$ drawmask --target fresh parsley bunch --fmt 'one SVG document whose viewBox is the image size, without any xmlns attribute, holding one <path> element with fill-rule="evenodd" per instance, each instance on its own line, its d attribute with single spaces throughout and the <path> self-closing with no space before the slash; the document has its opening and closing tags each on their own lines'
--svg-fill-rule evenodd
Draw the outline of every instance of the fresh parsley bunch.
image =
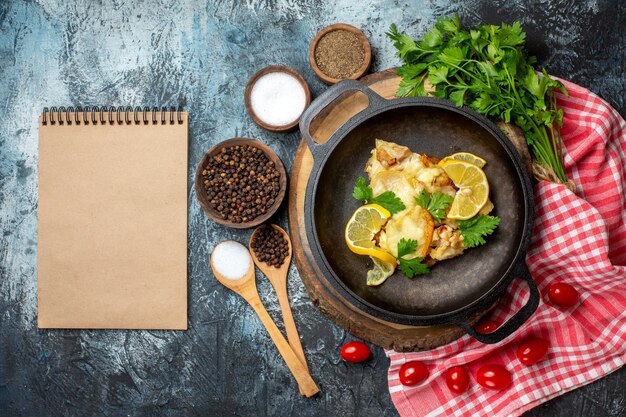
<svg viewBox="0 0 626 417">
<path fill-rule="evenodd" d="M 559 181 L 568 183 L 564 170 L 559 129 L 562 125 L 564 111 L 557 109 L 553 91 L 558 90 L 567 94 L 563 84 L 549 77 L 544 69 L 540 77 L 533 68 L 536 58 L 528 56 L 525 46 L 526 36 L 519 23 L 495 25 L 482 25 L 469 30 L 461 29 L 459 18 L 457 14 L 452 18 L 440 18 L 421 40 L 415 41 L 405 33 L 400 33 L 393 23 L 387 34 L 394 42 L 398 56 L 404 63 L 396 72 L 402 77 L 397 96 L 427 96 L 424 82 L 427 76 L 428 83 L 435 87 L 434 96 L 451 100 L 459 106 L 467 105 L 481 114 L 518 125 L 522 130 L 536 162 L 552 169 Z"/>
</svg>

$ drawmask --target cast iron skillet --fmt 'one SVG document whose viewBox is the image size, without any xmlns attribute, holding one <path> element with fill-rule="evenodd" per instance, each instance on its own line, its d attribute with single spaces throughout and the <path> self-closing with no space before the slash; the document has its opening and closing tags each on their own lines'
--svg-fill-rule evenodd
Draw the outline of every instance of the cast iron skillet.
<svg viewBox="0 0 626 417">
<path fill-rule="evenodd" d="M 517 152 L 504 135 L 494 124 L 468 108 L 460 108 L 445 100 L 427 97 L 386 100 L 357 81 L 344 81 L 330 88 L 313 102 L 301 117 L 300 129 L 313 155 L 314 163 L 308 183 L 304 209 L 306 232 L 313 256 L 328 283 L 355 307 L 372 316 L 393 323 L 420 326 L 455 324 L 483 343 L 497 343 L 516 331 L 536 310 L 540 295 L 524 262 L 533 223 L 533 197 L 531 183 Z M 490 184 L 490 197 L 495 205 L 495 212 L 502 220 L 494 235 L 488 237 L 486 245 L 467 250 L 462 256 L 435 264 L 430 274 L 412 280 L 398 272 L 379 287 L 367 287 L 365 275 L 373 265 L 368 257 L 353 254 L 344 241 L 344 229 L 349 218 L 360 204 L 351 195 L 357 177 L 362 174 L 376 137 L 408 146 L 414 152 L 425 153 L 439 158 L 462 150 L 482 156 L 489 162 L 484 168 Z M 516 314 L 492 334 L 479 334 L 469 323 L 470 317 L 479 310 L 492 305 L 515 278 L 525 279 L 530 291 L 529 300 Z M 320 112 L 344 93 L 357 90 L 367 95 L 369 106 L 346 122 L 323 144 L 316 144 L 310 134 L 310 124 Z"/>
</svg>

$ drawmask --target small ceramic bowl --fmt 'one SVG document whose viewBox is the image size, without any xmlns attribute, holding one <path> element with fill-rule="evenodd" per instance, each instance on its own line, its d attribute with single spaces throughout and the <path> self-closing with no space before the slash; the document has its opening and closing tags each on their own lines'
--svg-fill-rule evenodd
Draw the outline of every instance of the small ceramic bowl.
<svg viewBox="0 0 626 417">
<path fill-rule="evenodd" d="M 317 33 L 310 45 L 309 58 L 312 68 L 319 78 L 328 85 L 336 84 L 344 79 L 341 79 L 333 78 L 323 72 L 318 66 L 315 57 L 315 50 L 321 38 L 330 32 L 337 30 L 345 30 L 354 33 L 360 40 L 364 50 L 364 59 L 360 68 L 351 76 L 345 79 L 357 79 L 361 77 L 367 72 L 370 67 L 372 58 L 370 44 L 367 38 L 362 31 L 355 27 L 344 23 L 337 23 L 324 28 Z"/>
<path fill-rule="evenodd" d="M 287 174 L 284 166 L 281 160 L 270 147 L 256 140 L 247 138 L 234 138 L 224 141 L 216 145 L 209 149 L 197 167 L 195 178 L 195 188 L 196 196 L 202 208 L 209 217 L 214 221 L 225 226 L 239 229 L 243 229 L 255 227 L 261 224 L 270 218 L 277 211 L 284 199 L 286 193 L 287 183 Z M 221 152 L 222 148 L 232 147 L 237 145 L 249 145 L 261 150 L 274 164 L 280 175 L 279 182 L 279 191 L 274 203 L 264 214 L 244 223 L 237 223 L 222 218 L 220 214 L 211 204 L 204 187 L 202 172 L 207 163 L 208 158 L 216 155 Z"/>
<path fill-rule="evenodd" d="M 303 111 L 309 106 L 311 99 L 311 94 L 308 85 L 302 76 L 296 71 L 289 67 L 281 65 L 272 65 L 261 69 L 252 76 L 245 87 L 244 99 L 247 112 L 255 123 L 262 128 L 274 132 L 287 132 L 295 130 L 299 123 L 300 117 L 289 123 L 284 125 L 272 125 L 267 123 L 262 120 L 255 114 L 251 101 L 251 94 L 254 86 L 258 79 L 267 74 L 275 72 L 281 72 L 292 76 L 300 83 L 304 90 L 305 94 L 305 105 Z"/>
</svg>

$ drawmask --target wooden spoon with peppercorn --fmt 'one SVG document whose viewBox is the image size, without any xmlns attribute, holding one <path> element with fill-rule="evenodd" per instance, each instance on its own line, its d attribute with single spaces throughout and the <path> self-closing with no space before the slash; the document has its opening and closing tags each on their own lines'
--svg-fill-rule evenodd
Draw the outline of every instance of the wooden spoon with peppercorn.
<svg viewBox="0 0 626 417">
<path fill-rule="evenodd" d="M 310 374 L 308 370 L 283 336 L 263 305 L 258 293 L 255 280 L 255 268 L 248 249 L 236 242 L 230 241 L 225 241 L 216 246 L 211 255 L 210 262 L 212 271 L 219 282 L 226 287 L 238 294 L 248 302 L 257 314 L 296 380 L 303 396 L 310 397 L 318 393 L 319 389 Z M 246 262 L 248 266 L 246 270 L 245 266 Z M 237 263 L 242 260 L 246 261 Z"/>
<path fill-rule="evenodd" d="M 253 261 L 260 270 L 265 274 L 275 290 L 280 305 L 289 344 L 304 366 L 308 369 L 302 345 L 289 302 L 287 286 L 287 276 L 292 254 L 290 238 L 286 231 L 279 226 L 273 224 L 269 225 L 265 224 L 255 229 L 250 238 L 249 246 Z"/>
</svg>

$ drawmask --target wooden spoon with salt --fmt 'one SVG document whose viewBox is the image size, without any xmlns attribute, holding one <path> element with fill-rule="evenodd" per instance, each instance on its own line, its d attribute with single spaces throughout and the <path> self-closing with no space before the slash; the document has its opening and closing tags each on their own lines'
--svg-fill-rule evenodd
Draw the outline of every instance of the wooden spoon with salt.
<svg viewBox="0 0 626 417">
<path fill-rule="evenodd" d="M 262 322 L 300 387 L 301 392 L 305 397 L 310 397 L 318 393 L 319 389 L 306 368 L 292 349 L 264 307 L 258 294 L 255 281 L 255 268 L 250 253 L 246 247 L 237 242 L 231 241 L 223 241 L 215 247 L 211 255 L 210 262 L 213 273 L 220 283 L 245 299 L 252 307 Z M 248 266 L 247 271 L 243 268 L 234 271 L 232 267 L 223 265 L 225 261 L 233 261 L 224 257 L 225 252 L 235 251 L 242 260 L 246 259 Z M 238 276 L 232 275 L 241 272 Z"/>
<path fill-rule="evenodd" d="M 252 258 L 257 267 L 265 274 L 276 292 L 282 314 L 288 341 L 292 349 L 297 355 L 304 366 L 308 371 L 308 367 L 299 335 L 293 316 L 288 297 L 287 282 L 288 271 L 292 255 L 292 248 L 290 238 L 286 231 L 277 225 L 271 223 L 271 227 L 280 232 L 287 243 L 288 253 L 283 264 L 279 267 L 271 266 L 264 262 L 260 261 L 252 246 L 252 243 L 259 231 L 260 227 L 255 229 L 250 238 L 249 247 Z M 300 391 L 304 395 L 301 386 Z"/>
</svg>

